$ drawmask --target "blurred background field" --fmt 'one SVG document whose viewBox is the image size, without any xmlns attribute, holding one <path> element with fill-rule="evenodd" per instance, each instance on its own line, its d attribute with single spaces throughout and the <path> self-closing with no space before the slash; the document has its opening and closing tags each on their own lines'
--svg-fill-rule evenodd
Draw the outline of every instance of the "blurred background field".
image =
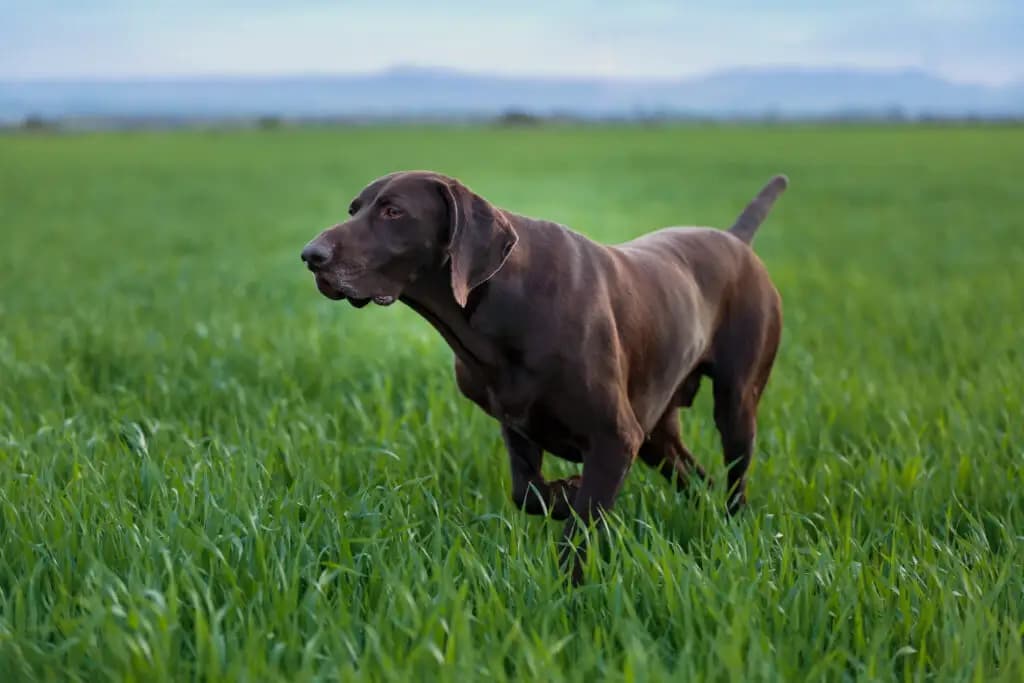
<svg viewBox="0 0 1024 683">
<path fill-rule="evenodd" d="M 73 134 L 20 132 L 0 136 L 0 671 L 4 680 L 302 680 L 325 677 L 407 680 L 887 679 L 1020 680 L 1024 673 L 1024 428 L 1021 284 L 1024 135 L 1016 125 L 597 125 L 293 127 Z M 763 404 L 748 514 L 730 523 L 717 490 L 688 503 L 640 465 L 632 471 L 616 510 L 616 536 L 577 593 L 564 590 L 553 554 L 559 525 L 520 514 L 508 500 L 508 475 L 496 424 L 459 396 L 451 376 L 451 353 L 430 326 L 402 306 L 359 310 L 321 298 L 297 255 L 311 235 L 342 218 L 351 197 L 377 174 L 424 167 L 454 175 L 501 207 L 562 222 L 601 241 L 621 241 L 663 225 L 727 225 L 773 172 L 786 172 L 792 181 L 755 243 L 783 295 L 786 325 L 780 356 Z M 706 389 L 683 421 L 684 438 L 718 479 L 723 471 Z"/>
</svg>

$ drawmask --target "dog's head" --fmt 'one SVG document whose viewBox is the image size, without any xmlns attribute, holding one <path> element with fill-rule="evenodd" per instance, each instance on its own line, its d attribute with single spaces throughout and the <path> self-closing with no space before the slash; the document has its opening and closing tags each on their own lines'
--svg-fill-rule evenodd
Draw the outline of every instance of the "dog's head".
<svg viewBox="0 0 1024 683">
<path fill-rule="evenodd" d="M 311 271 L 322 294 L 334 300 L 347 299 L 355 306 L 360 307 L 371 301 L 388 306 L 401 296 L 407 287 L 425 272 L 442 268 L 450 261 L 452 293 L 458 304 L 465 307 L 470 291 L 497 274 L 519 239 L 510 222 L 501 211 L 454 179 L 428 172 L 415 171 L 394 173 L 377 179 L 360 192 L 350 205 L 349 219 L 322 232 L 303 249 L 301 257 Z"/>
</svg>

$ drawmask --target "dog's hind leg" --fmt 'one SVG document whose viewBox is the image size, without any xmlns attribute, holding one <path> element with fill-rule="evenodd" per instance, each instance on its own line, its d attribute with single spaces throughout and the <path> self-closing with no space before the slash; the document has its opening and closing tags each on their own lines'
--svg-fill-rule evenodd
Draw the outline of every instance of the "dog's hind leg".
<svg viewBox="0 0 1024 683">
<path fill-rule="evenodd" d="M 674 480 L 678 490 L 686 491 L 694 477 L 711 484 L 706 473 L 682 441 L 677 410 L 675 406 L 670 406 L 639 450 L 639 458 L 646 464 L 656 469 L 670 482 Z"/>
<path fill-rule="evenodd" d="M 753 455 L 757 408 L 774 361 L 781 333 L 781 318 L 776 304 L 767 314 L 739 317 L 722 332 L 727 336 L 719 347 L 720 354 L 711 372 L 714 386 L 714 420 L 720 433 L 727 472 L 728 512 L 735 515 L 746 503 L 746 477 Z"/>
</svg>

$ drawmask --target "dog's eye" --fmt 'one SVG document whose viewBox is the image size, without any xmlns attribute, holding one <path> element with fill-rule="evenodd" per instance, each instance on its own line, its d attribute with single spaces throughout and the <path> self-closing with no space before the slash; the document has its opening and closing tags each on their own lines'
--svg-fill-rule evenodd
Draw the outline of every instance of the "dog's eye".
<svg viewBox="0 0 1024 683">
<path fill-rule="evenodd" d="M 388 205 L 381 208 L 381 216 L 387 219 L 393 219 L 398 218 L 402 216 L 402 211 L 394 206 Z"/>
</svg>

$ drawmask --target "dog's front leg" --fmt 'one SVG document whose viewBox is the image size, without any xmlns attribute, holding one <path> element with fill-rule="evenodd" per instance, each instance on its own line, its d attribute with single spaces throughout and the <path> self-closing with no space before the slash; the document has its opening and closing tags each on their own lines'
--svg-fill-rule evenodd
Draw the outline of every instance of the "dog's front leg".
<svg viewBox="0 0 1024 683">
<path fill-rule="evenodd" d="M 541 473 L 543 450 L 538 446 L 511 428 L 502 425 L 502 434 L 509 456 L 512 484 L 512 502 L 528 514 L 544 515 L 549 513 L 553 519 L 562 520 L 568 518 L 570 511 L 570 502 L 574 499 L 579 483 L 579 477 L 575 477 L 549 482 L 544 479 Z"/>
<path fill-rule="evenodd" d="M 586 538 L 577 538 L 578 524 L 589 526 L 591 521 L 601 521 L 604 513 L 611 509 L 641 442 L 642 434 L 634 438 L 617 437 L 596 442 L 588 452 L 584 461 L 581 484 L 572 505 L 574 515 L 565 525 L 561 558 L 561 565 L 571 572 L 572 584 L 579 585 L 582 581 L 582 569 L 586 556 Z"/>
</svg>

